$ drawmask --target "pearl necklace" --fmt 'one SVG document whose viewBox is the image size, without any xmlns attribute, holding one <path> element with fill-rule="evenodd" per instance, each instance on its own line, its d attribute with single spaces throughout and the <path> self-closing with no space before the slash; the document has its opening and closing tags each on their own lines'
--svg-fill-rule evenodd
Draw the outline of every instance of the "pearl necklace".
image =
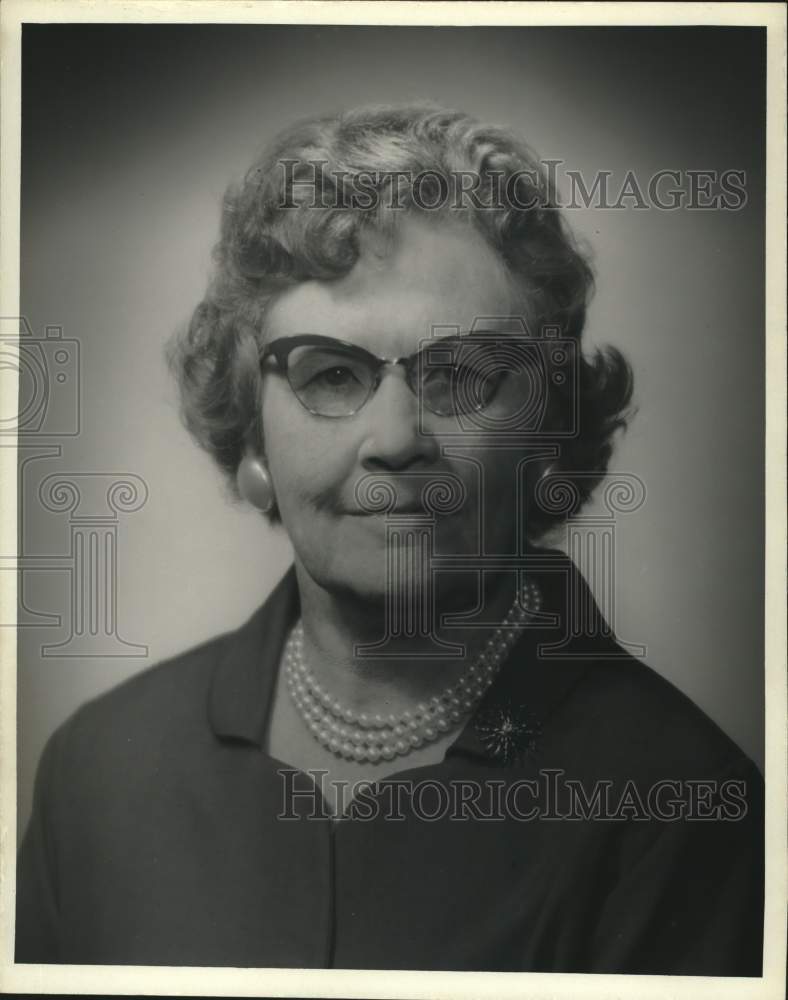
<svg viewBox="0 0 788 1000">
<path fill-rule="evenodd" d="M 405 755 L 453 729 L 476 708 L 499 671 L 518 635 L 522 623 L 541 607 L 541 594 L 535 583 L 528 581 L 517 595 L 503 622 L 488 639 L 483 649 L 458 679 L 437 695 L 398 716 L 358 713 L 344 706 L 318 683 L 306 665 L 303 654 L 303 627 L 300 620 L 289 636 L 285 649 L 284 673 L 289 693 L 300 715 L 316 739 L 334 754 L 360 762 L 375 763 Z"/>
</svg>

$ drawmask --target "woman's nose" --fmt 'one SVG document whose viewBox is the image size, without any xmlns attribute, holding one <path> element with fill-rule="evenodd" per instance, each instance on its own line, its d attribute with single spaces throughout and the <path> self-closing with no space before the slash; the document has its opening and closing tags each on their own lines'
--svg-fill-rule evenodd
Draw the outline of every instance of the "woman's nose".
<svg viewBox="0 0 788 1000">
<path fill-rule="evenodd" d="M 365 433 L 359 452 L 359 458 L 365 468 L 375 470 L 383 469 L 400 470 L 415 464 L 432 462 L 439 453 L 439 446 L 434 435 L 422 433 L 419 416 L 419 400 L 406 383 L 405 374 L 400 366 L 384 371 L 380 384 L 359 415 L 365 422 Z"/>
</svg>

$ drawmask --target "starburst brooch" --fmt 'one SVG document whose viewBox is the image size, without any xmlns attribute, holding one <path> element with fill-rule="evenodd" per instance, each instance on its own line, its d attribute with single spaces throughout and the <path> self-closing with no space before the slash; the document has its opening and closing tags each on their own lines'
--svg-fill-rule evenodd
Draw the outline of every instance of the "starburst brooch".
<svg viewBox="0 0 788 1000">
<path fill-rule="evenodd" d="M 535 753 L 541 729 L 540 724 L 524 706 L 507 702 L 494 705 L 479 713 L 475 722 L 476 731 L 487 753 L 501 764 L 506 765 L 521 761 L 527 756 Z"/>
</svg>

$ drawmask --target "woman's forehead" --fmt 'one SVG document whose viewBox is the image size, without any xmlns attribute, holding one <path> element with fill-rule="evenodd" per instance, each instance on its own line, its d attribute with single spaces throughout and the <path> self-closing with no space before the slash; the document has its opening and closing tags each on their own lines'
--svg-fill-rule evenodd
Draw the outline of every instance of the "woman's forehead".
<svg viewBox="0 0 788 1000">
<path fill-rule="evenodd" d="M 270 308 L 266 340 L 309 332 L 324 334 L 355 342 L 379 353 L 398 354 L 413 352 L 422 338 L 456 329 L 469 331 L 479 317 L 509 316 L 513 301 L 512 282 L 501 259 L 473 228 L 404 218 L 392 240 L 376 241 L 373 237 L 362 241 L 359 261 L 347 275 L 333 281 L 305 281 L 281 294 Z"/>
</svg>

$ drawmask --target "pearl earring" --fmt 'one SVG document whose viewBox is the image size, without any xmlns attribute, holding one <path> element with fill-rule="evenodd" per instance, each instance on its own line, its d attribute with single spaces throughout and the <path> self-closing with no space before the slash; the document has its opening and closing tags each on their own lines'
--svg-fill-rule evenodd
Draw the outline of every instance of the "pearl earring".
<svg viewBox="0 0 788 1000">
<path fill-rule="evenodd" d="M 239 464 L 236 475 L 236 480 L 239 493 L 244 500 L 264 513 L 270 512 L 274 505 L 274 492 L 269 471 L 262 459 L 251 454 L 246 454 Z"/>
</svg>

